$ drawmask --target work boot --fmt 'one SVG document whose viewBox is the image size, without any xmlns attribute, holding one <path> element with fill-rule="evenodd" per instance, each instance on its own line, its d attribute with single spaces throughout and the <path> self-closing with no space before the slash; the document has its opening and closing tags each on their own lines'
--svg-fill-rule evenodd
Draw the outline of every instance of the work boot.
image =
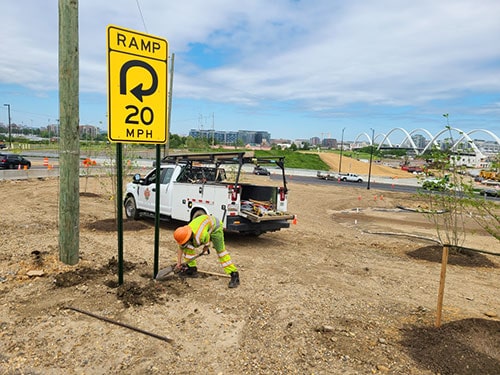
<svg viewBox="0 0 500 375">
<path fill-rule="evenodd" d="M 228 288 L 236 288 L 240 283 L 239 277 L 239 273 L 237 272 L 233 272 L 230 274 L 231 278 L 231 279 L 228 286 L 230 287 Z"/>
<path fill-rule="evenodd" d="M 197 269 L 197 268 L 195 265 L 194 267 L 186 266 L 187 267 L 183 267 L 183 269 L 179 272 L 180 276 L 189 277 L 194 278 L 198 276 Z"/>
</svg>

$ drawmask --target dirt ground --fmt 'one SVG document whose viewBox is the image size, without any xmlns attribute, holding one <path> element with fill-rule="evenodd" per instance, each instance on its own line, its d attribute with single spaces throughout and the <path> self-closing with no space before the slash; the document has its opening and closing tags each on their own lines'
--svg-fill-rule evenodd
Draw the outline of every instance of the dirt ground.
<svg viewBox="0 0 500 375">
<path fill-rule="evenodd" d="M 371 172 L 373 176 L 379 176 L 396 178 L 416 178 L 416 176 L 399 168 L 399 161 L 393 160 L 390 165 L 387 163 L 372 162 L 372 167 Z M 341 173 L 354 173 L 360 175 L 367 175 L 369 172 L 369 165 L 368 161 L 363 161 L 347 157 L 342 157 Z M 330 166 L 330 170 L 338 173 L 340 164 L 340 154 L 324 152 L 319 154 L 320 158 L 327 164 Z"/>
<path fill-rule="evenodd" d="M 124 222 L 124 284 L 117 283 L 117 239 L 114 208 L 106 182 L 98 178 L 81 179 L 80 210 L 80 262 L 73 267 L 58 262 L 58 179 L 0 181 L 1 207 L 0 246 L 0 374 L 405 374 L 498 374 L 500 370 L 500 262 L 498 256 L 470 251 L 451 252 L 447 269 L 441 328 L 435 328 L 442 250 L 430 239 L 435 237 L 434 229 L 422 214 L 398 208 L 419 205 L 413 195 L 362 189 L 354 186 L 301 184 L 289 180 L 289 211 L 297 215 L 297 222 L 288 229 L 255 237 L 226 234 L 226 245 L 241 273 L 241 285 L 235 289 L 227 289 L 228 278 L 207 273 L 190 280 L 171 275 L 163 281 L 153 281 L 154 221 L 149 219 Z M 162 223 L 160 234 L 160 269 L 175 262 L 176 247 L 171 234 L 179 223 Z M 471 223 L 468 227 L 467 247 L 500 254 L 499 243 Z M 215 254 L 200 258 L 198 266 L 201 271 L 220 273 Z M 274 184 L 268 177 L 246 176 L 249 181 Z"/>
</svg>

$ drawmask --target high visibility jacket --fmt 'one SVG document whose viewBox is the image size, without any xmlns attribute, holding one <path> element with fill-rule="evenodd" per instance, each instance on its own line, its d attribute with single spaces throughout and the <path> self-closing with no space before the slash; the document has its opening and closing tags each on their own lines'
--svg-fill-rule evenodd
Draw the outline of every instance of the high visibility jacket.
<svg viewBox="0 0 500 375">
<path fill-rule="evenodd" d="M 201 215 L 192 220 L 188 225 L 191 229 L 193 233 L 192 240 L 192 246 L 197 247 L 210 243 L 211 234 L 217 230 L 222 230 L 221 226 L 220 221 L 213 216 L 209 215 Z"/>
<path fill-rule="evenodd" d="M 195 249 L 203 245 L 207 245 L 211 240 L 217 253 L 218 259 L 220 264 L 226 273 L 230 274 L 237 271 L 236 267 L 232 262 L 230 254 L 225 248 L 223 228 L 219 220 L 213 216 L 209 215 L 202 215 L 192 220 L 189 224 L 188 224 L 193 233 L 190 241 L 181 248 L 184 253 L 185 260 L 190 262 L 187 264 L 192 267 L 196 266 L 196 260 L 189 261 L 195 256 L 196 252 Z"/>
</svg>

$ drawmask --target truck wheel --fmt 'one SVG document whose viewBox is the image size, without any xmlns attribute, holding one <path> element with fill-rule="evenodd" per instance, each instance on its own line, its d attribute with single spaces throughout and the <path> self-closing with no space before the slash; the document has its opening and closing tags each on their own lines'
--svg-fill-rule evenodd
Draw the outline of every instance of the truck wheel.
<svg viewBox="0 0 500 375">
<path fill-rule="evenodd" d="M 196 209 L 193 213 L 191 219 L 191 220 L 202 215 L 206 215 L 206 212 L 202 209 Z"/>
<path fill-rule="evenodd" d="M 125 206 L 125 213 L 127 218 L 135 220 L 139 219 L 139 210 L 137 210 L 136 204 L 135 200 L 133 196 L 130 196 L 126 198 L 124 206 Z"/>
</svg>

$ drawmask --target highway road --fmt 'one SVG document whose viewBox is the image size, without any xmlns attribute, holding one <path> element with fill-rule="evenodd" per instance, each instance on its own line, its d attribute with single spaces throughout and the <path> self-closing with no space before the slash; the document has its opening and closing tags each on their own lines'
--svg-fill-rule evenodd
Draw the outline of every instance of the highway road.
<svg viewBox="0 0 500 375">
<path fill-rule="evenodd" d="M 417 191 L 418 185 L 416 180 L 413 182 L 393 180 L 382 183 L 376 181 L 381 179 L 375 176 L 370 181 L 370 189 L 401 192 L 414 193 Z M 334 180 L 325 180 L 309 176 L 293 175 L 293 178 L 287 177 L 288 182 L 292 181 L 296 183 L 301 183 L 336 186 L 348 186 L 363 189 L 368 189 L 368 184 L 366 180 L 361 183 L 349 182 L 341 182 Z M 281 180 L 281 176 L 277 175 L 272 175 L 271 178 L 276 181 Z"/>
<path fill-rule="evenodd" d="M 49 164 L 50 168 L 44 165 L 44 156 L 36 155 L 31 155 L 26 157 L 32 162 L 32 168 L 29 170 L 0 170 L 0 180 L 37 178 L 50 177 L 57 177 L 59 174 L 59 161 L 57 155 L 49 155 Z M 353 187 L 361 189 L 367 189 L 368 185 L 367 180 L 367 176 L 362 175 L 363 183 L 347 182 L 340 182 L 336 180 L 323 180 L 316 177 L 317 171 L 288 168 L 286 170 L 287 182 L 304 183 L 310 184 Z M 399 192 L 406 193 L 416 193 L 419 187 L 418 182 L 416 178 L 399 179 L 394 179 L 387 177 L 375 176 L 371 176 L 370 185 L 370 190 L 378 190 Z M 153 160 L 143 159 L 137 161 L 138 167 L 147 169 L 152 168 Z M 282 178 L 281 173 L 279 169 L 271 169 L 272 173 L 270 177 L 273 181 L 280 182 Z M 247 173 L 252 173 L 253 167 L 245 165 L 242 170 Z M 500 201 L 500 197 L 486 197 L 489 199 Z M 98 173 L 98 167 L 92 167 L 95 173 Z M 80 174 L 84 176 L 85 172 L 82 167 Z M 105 160 L 100 160 L 97 164 L 102 164 Z M 140 173 L 145 173 L 143 169 Z"/>
</svg>

